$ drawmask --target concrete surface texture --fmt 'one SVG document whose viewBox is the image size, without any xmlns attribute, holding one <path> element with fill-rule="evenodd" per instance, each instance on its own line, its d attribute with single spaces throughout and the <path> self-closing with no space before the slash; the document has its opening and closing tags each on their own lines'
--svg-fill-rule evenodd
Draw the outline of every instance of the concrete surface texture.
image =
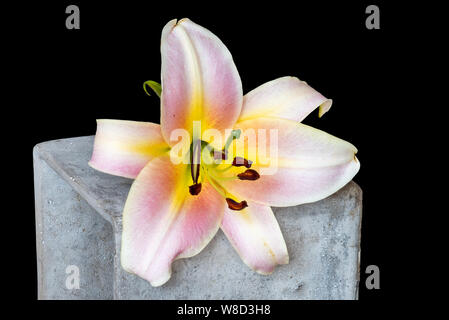
<svg viewBox="0 0 449 320">
<path fill-rule="evenodd" d="M 360 232 L 362 212 L 362 190 L 352 181 L 339 191 L 327 198 L 315 203 L 285 208 L 273 208 L 287 244 L 291 262 L 287 265 L 278 266 L 273 274 L 268 276 L 259 275 L 245 265 L 220 230 L 208 246 L 196 257 L 174 261 L 172 278 L 162 287 L 153 288 L 148 282 L 123 270 L 120 265 L 121 214 L 132 180 L 102 173 L 88 167 L 93 145 L 93 136 L 48 141 L 37 145 L 33 150 L 35 179 L 36 231 L 38 270 L 38 299 L 358 299 L 360 244 Z M 79 281 L 79 287 L 73 285 L 75 275 Z"/>
</svg>

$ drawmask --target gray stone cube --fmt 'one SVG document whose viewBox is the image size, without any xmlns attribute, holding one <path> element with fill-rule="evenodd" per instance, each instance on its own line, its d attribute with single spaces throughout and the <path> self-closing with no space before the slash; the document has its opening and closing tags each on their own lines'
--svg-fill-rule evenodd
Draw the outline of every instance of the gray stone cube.
<svg viewBox="0 0 449 320">
<path fill-rule="evenodd" d="M 336 193 L 316 203 L 284 208 L 273 208 L 284 236 L 291 260 L 288 265 L 278 266 L 272 275 L 266 276 L 255 273 L 244 264 L 224 235 L 221 230 L 204 250 L 195 257 L 174 261 L 172 278 L 163 286 L 154 288 L 148 282 L 123 270 L 120 264 L 121 214 L 132 180 L 101 173 L 88 166 L 93 146 L 93 136 L 43 142 L 35 146 L 33 154 L 34 159 L 37 255 L 38 263 L 38 299 L 358 299 L 360 249 L 360 232 L 362 212 L 362 190 L 352 181 Z M 79 270 L 79 289 L 65 283 L 74 277 L 72 265 Z"/>
</svg>

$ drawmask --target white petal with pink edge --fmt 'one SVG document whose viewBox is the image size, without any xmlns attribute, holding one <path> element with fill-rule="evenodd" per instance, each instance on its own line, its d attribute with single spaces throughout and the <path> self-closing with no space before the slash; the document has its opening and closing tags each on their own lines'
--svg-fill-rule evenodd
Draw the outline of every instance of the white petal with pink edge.
<svg viewBox="0 0 449 320">
<path fill-rule="evenodd" d="M 293 120 L 301 121 L 309 114 L 318 107 L 320 117 L 329 110 L 332 104 L 332 100 L 326 98 L 307 84 L 306 82 L 302 81 L 295 77 L 289 77 L 287 76 L 270 81 L 262 85 L 251 91 L 244 96 L 242 111 L 238 121 L 242 121 L 258 117 L 276 117 Z"/>
<path fill-rule="evenodd" d="M 243 200 L 251 200 L 263 204 L 273 206 L 290 206 L 317 201 L 326 197 L 337 191 L 352 179 L 360 168 L 360 163 L 355 156 L 357 150 L 352 144 L 321 131 L 294 121 L 275 118 L 257 118 L 257 119 L 240 122 L 235 126 L 242 130 L 241 138 L 248 143 L 246 132 L 253 131 L 259 133 L 255 144 L 243 144 L 236 143 L 237 149 L 236 153 L 254 162 L 251 168 L 260 173 L 260 177 L 257 181 L 227 180 L 222 182 L 225 187 L 233 193 L 239 194 Z M 266 130 L 267 139 L 260 139 L 260 130 Z M 276 144 L 270 138 L 275 132 Z M 266 150 L 263 150 L 261 142 L 265 140 Z"/>
<path fill-rule="evenodd" d="M 144 122 L 105 119 L 101 119 L 97 121 L 97 130 L 94 143 L 93 152 L 89 165 L 95 169 L 106 173 L 129 178 L 134 179 L 143 168 L 151 159 L 160 154 L 169 150 L 169 148 L 161 134 L 160 125 L 152 123 Z"/>
<path fill-rule="evenodd" d="M 185 129 L 191 132 L 193 121 L 201 121 L 202 131 L 212 128 L 221 131 L 231 128 L 240 114 L 243 98 L 241 81 L 231 55 L 228 50 L 220 40 L 208 30 L 187 19 L 182 19 L 176 23 L 176 19 L 171 21 L 163 28 L 161 44 L 162 66 L 161 124 L 163 136 L 170 145 L 175 143 L 169 139 L 174 129 Z"/>
<path fill-rule="evenodd" d="M 251 268 L 261 274 L 270 274 L 278 264 L 287 264 L 289 259 L 286 245 L 277 221 L 270 207 L 262 205 L 252 202 L 248 202 L 248 207 L 240 211 L 235 211 L 228 209 L 225 210 L 221 227 L 223 231 L 244 262 Z"/>
<path fill-rule="evenodd" d="M 150 282 L 154 286 L 160 286 L 171 278 L 171 263 L 176 259 L 189 257 L 197 254 L 206 246 L 216 233 L 221 223 L 225 203 L 222 198 L 208 183 L 204 182 L 200 193 L 196 196 L 189 195 L 188 188 L 190 171 L 187 165 L 173 165 L 168 156 L 163 156 L 154 159 L 141 171 L 131 188 L 123 213 L 123 228 L 121 250 L 121 264 L 126 271 L 134 273 Z"/>
</svg>

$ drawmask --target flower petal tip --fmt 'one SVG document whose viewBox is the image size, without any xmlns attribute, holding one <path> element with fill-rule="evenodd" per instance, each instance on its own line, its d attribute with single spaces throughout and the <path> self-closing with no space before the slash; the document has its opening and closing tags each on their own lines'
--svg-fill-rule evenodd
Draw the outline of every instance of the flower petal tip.
<svg viewBox="0 0 449 320">
<path fill-rule="evenodd" d="M 190 19 L 188 18 L 183 18 L 178 20 L 177 18 L 170 20 L 165 26 L 163 29 L 163 34 L 167 34 L 169 33 L 175 28 L 181 25 L 182 23 L 190 21 Z"/>
<path fill-rule="evenodd" d="M 150 283 L 152 287 L 159 287 L 163 285 L 169 281 L 171 277 L 172 273 L 171 270 L 155 279 L 150 279 L 144 275 L 139 274 L 131 269 L 127 266 L 123 259 L 121 259 L 121 265 L 123 270 L 128 273 L 142 278 Z"/>
<path fill-rule="evenodd" d="M 332 100 L 325 97 L 306 83 L 298 78 L 293 76 L 285 76 L 268 82 L 263 84 L 246 94 L 244 98 L 244 103 L 240 117 L 240 121 L 246 120 L 258 117 L 274 117 L 292 120 L 300 122 L 314 110 L 319 107 L 319 118 L 329 110 L 332 104 Z"/>
<path fill-rule="evenodd" d="M 319 112 L 318 117 L 320 118 L 326 113 L 329 111 L 332 105 L 333 101 L 332 99 L 327 99 L 326 101 L 322 103 L 319 107 Z"/>
<path fill-rule="evenodd" d="M 160 39 L 165 39 L 168 35 L 174 28 L 177 24 L 178 19 L 172 19 L 165 25 L 162 31 L 162 38 Z"/>
<path fill-rule="evenodd" d="M 149 281 L 152 286 L 155 287 L 159 287 L 163 285 L 169 281 L 171 277 L 171 271 L 169 274 L 165 275 L 165 276 L 155 280 Z"/>
<path fill-rule="evenodd" d="M 92 160 L 92 159 L 88 162 L 88 166 L 95 170 L 101 171 L 99 170 L 98 170 Z"/>
<path fill-rule="evenodd" d="M 180 19 L 177 23 L 177 25 L 181 25 L 179 24 L 190 21 L 190 19 L 188 18 L 184 18 Z"/>
<path fill-rule="evenodd" d="M 273 274 L 276 269 L 276 267 L 283 265 L 287 265 L 289 263 L 289 259 L 288 255 L 284 258 L 282 258 L 277 261 L 277 264 L 276 264 L 272 266 L 268 269 L 260 268 L 255 268 L 250 266 L 250 268 L 259 274 L 267 276 Z"/>
<path fill-rule="evenodd" d="M 275 268 L 272 269 L 268 271 L 255 269 L 252 269 L 259 274 L 264 276 L 268 276 L 272 274 L 273 273 Z"/>
<path fill-rule="evenodd" d="M 360 163 L 360 162 L 356 156 L 354 155 L 353 161 L 355 162 L 357 168 L 356 169 L 354 176 L 355 176 L 360 169 L 361 164 Z"/>
</svg>

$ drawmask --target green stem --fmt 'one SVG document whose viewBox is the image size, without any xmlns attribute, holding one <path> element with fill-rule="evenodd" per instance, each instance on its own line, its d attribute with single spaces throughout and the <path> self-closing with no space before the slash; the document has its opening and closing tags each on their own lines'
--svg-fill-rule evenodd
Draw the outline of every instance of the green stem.
<svg viewBox="0 0 449 320">
<path fill-rule="evenodd" d="M 160 98 L 162 90 L 161 84 L 158 83 L 154 81 L 149 80 L 143 83 L 143 88 L 146 93 L 150 96 L 149 92 L 147 90 L 146 86 L 149 86 Z"/>
</svg>

